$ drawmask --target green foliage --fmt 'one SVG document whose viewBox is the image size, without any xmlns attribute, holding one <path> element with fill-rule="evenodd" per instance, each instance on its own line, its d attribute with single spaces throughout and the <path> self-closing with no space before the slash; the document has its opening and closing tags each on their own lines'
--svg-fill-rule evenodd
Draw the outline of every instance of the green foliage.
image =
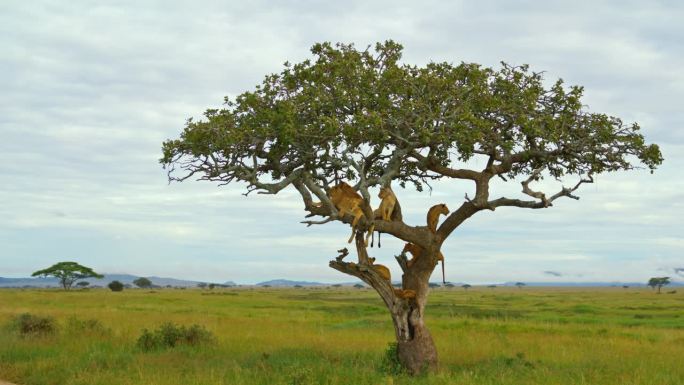
<svg viewBox="0 0 684 385">
<path fill-rule="evenodd" d="M 75 262 L 59 262 L 45 269 L 34 272 L 31 276 L 45 276 L 43 277 L 52 276 L 58 278 L 64 290 L 69 290 L 74 283 L 79 280 L 93 277 L 94 278 L 103 278 L 103 276 L 95 272 L 90 268 L 81 265 Z"/>
<path fill-rule="evenodd" d="M 147 352 L 153 350 L 172 348 L 183 345 L 190 346 L 196 346 L 216 343 L 216 339 L 213 334 L 202 326 L 195 324 L 189 327 L 183 326 L 178 326 L 170 322 L 161 325 L 157 330 L 151 331 L 144 329 L 137 341 L 137 346 L 143 351 Z"/>
<path fill-rule="evenodd" d="M 97 319 L 85 319 L 85 320 L 74 317 L 70 317 L 67 321 L 66 326 L 66 330 L 71 333 L 77 335 L 83 336 L 85 334 L 95 334 L 102 335 L 107 334 L 111 331 L 104 327 L 102 323 Z"/>
<path fill-rule="evenodd" d="M 58 328 L 54 318 L 50 316 L 39 316 L 28 313 L 23 313 L 12 320 L 11 327 L 19 332 L 20 335 L 25 336 L 37 336 L 55 334 Z"/>
<path fill-rule="evenodd" d="M 651 277 L 648 282 L 648 286 L 650 286 L 654 289 L 657 288 L 658 290 L 659 295 L 662 287 L 667 285 L 671 283 L 670 278 L 671 277 Z"/>
<path fill-rule="evenodd" d="M 143 277 L 141 277 L 134 280 L 133 283 L 134 284 L 139 287 L 142 288 L 148 288 L 152 286 L 152 282 L 147 278 Z"/>
<path fill-rule="evenodd" d="M 497 70 L 472 63 L 431 62 L 423 66 L 400 63 L 403 47 L 394 41 L 375 44 L 375 49 L 358 50 L 352 45 L 323 43 L 314 45 L 311 50 L 314 57 L 295 64 L 286 63 L 282 72 L 266 76 L 261 85 L 232 99 L 226 97 L 224 109 L 208 109 L 201 121 L 189 119 L 179 139 L 164 141 L 161 162 L 172 171 L 177 167 L 183 170 L 181 175 L 170 179 L 183 180 L 195 174 L 203 179 L 223 182 L 244 181 L 256 189 L 279 189 L 285 186 L 267 186 L 267 181 L 281 181 L 286 185 L 308 173 L 316 179 L 332 180 L 333 174 L 355 180 L 360 170 L 353 162 L 363 161 L 368 186 L 378 185 L 383 174 L 394 164 L 401 165 L 394 177 L 402 184 L 411 183 L 420 191 L 428 180 L 445 177 L 438 167 L 450 167 L 478 156 L 490 156 L 502 165 L 501 176 L 530 175 L 534 169 L 544 169 L 552 176 L 599 174 L 603 172 L 632 169 L 637 162 L 653 170 L 663 161 L 658 145 L 645 143 L 638 124 L 625 124 L 620 118 L 584 111 L 582 86 L 566 86 L 561 79 L 546 87 L 542 72 L 534 72 L 526 65 L 514 66 L 503 63 Z"/>
<path fill-rule="evenodd" d="M 398 357 L 397 346 L 397 342 L 390 342 L 385 351 L 380 364 L 380 370 L 385 373 L 391 375 L 400 375 L 405 373 L 405 370 L 400 362 Z"/>
<path fill-rule="evenodd" d="M 113 280 L 115 281 L 112 281 L 107 285 L 110 290 L 114 292 L 120 292 L 124 290 L 124 284 L 117 280 Z"/>
</svg>

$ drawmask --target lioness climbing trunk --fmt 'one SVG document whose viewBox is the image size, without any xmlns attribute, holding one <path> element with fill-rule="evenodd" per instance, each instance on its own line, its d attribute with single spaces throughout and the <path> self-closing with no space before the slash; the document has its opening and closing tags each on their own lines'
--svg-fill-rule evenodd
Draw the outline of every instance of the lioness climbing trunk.
<svg viewBox="0 0 684 385">
<path fill-rule="evenodd" d="M 401 289 L 395 289 L 390 282 L 380 274 L 386 267 L 373 264 L 373 259 L 369 259 L 362 232 L 357 232 L 356 243 L 358 258 L 358 263 L 341 261 L 346 254 L 342 255 L 330 262 L 330 266 L 342 272 L 358 277 L 376 290 L 387 306 L 394 324 L 397 343 L 397 358 L 408 373 L 415 375 L 427 371 L 431 371 L 437 368 L 438 360 L 436 348 L 432 338 L 424 322 L 424 311 L 429 289 L 429 278 L 435 267 L 437 250 L 416 260 L 409 268 L 405 254 L 396 257 L 403 272 Z"/>
</svg>

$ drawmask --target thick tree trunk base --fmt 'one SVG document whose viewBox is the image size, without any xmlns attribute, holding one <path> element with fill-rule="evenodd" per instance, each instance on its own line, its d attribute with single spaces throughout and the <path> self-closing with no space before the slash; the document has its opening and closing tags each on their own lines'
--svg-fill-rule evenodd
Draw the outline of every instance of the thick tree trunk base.
<svg viewBox="0 0 684 385">
<path fill-rule="evenodd" d="M 404 369 L 411 375 L 416 375 L 436 370 L 438 366 L 438 356 L 434 342 L 424 323 L 423 316 L 428 290 L 428 281 L 436 261 L 436 253 L 432 259 L 419 260 L 412 268 L 413 272 L 407 272 L 407 258 L 403 253 L 396 258 L 403 272 L 401 289 L 395 289 L 392 285 L 387 267 L 373 263 L 375 259 L 368 256 L 363 232 L 357 230 L 356 235 L 357 262 L 342 262 L 349 252 L 345 249 L 338 250 L 341 254 L 334 260 L 330 261 L 330 267 L 347 274 L 357 277 L 368 284 L 376 290 L 385 303 L 393 319 L 397 343 L 397 359 Z"/>
<path fill-rule="evenodd" d="M 409 374 L 416 375 L 426 372 L 433 372 L 437 370 L 438 366 L 438 357 L 436 347 L 432 338 L 428 330 L 424 327 L 419 330 L 415 330 L 413 338 L 409 341 L 404 342 L 400 341 L 397 346 L 397 355 L 399 361 Z"/>
</svg>

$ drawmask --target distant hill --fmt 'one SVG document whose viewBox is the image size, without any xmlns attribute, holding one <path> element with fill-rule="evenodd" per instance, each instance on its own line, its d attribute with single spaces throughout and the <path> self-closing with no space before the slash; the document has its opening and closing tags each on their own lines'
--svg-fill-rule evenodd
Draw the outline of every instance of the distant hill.
<svg viewBox="0 0 684 385">
<path fill-rule="evenodd" d="M 276 279 L 273 280 L 257 283 L 256 286 L 266 286 L 266 285 L 274 287 L 292 287 L 296 285 L 303 286 L 327 286 L 328 284 L 317 282 L 299 281 L 295 281 L 283 279 Z"/>
<path fill-rule="evenodd" d="M 645 282 L 602 282 L 598 281 L 596 282 L 524 282 L 525 286 L 542 287 L 614 287 L 612 286 L 620 287 L 624 286 L 637 287 L 643 287 L 647 286 Z M 674 281 L 667 286 L 676 286 L 674 287 L 684 286 L 684 282 L 678 282 Z M 499 286 L 515 286 L 515 282 L 505 282 Z"/>
<path fill-rule="evenodd" d="M 47 278 L 6 278 L 0 277 L 0 288 L 5 287 L 36 287 L 40 288 L 53 287 L 60 287 L 59 280 L 51 277 Z M 100 279 L 91 278 L 83 280 L 90 283 L 91 286 L 105 286 L 113 280 L 117 280 L 125 284 L 133 285 L 133 281 L 141 277 L 128 274 L 104 274 L 104 278 Z M 168 285 L 176 287 L 194 287 L 202 281 L 185 280 L 172 278 L 150 276 L 152 277 L 147 277 L 151 281 L 153 285 L 164 287 Z M 224 285 L 236 285 L 230 281 Z"/>
<path fill-rule="evenodd" d="M 624 286 L 637 287 L 646 287 L 645 282 L 598 282 L 524 282 L 525 286 L 534 287 L 618 287 Z M 53 278 L 6 278 L 0 277 L 0 288 L 20 287 L 33 287 L 37 288 L 56 287 L 60 287 L 59 279 Z M 194 287 L 205 281 L 186 280 L 173 278 L 151 276 L 147 277 L 155 286 Z M 296 281 L 284 279 L 275 279 L 258 283 L 254 286 L 288 287 L 301 286 L 328 286 L 332 284 L 326 283 L 307 281 Z M 105 287 L 110 281 L 117 280 L 125 284 L 133 285 L 133 281 L 141 277 L 128 274 L 105 274 L 104 279 L 85 279 L 93 286 Z M 684 286 L 684 282 L 674 281 L 667 287 L 680 287 Z M 515 286 L 516 282 L 512 282 L 498 283 L 494 285 L 498 286 Z M 362 282 L 351 282 L 339 283 L 339 285 L 346 286 L 352 286 Z M 236 283 L 232 281 L 226 281 L 221 285 L 232 286 L 236 286 Z M 461 286 L 462 283 L 451 282 L 455 286 Z M 441 286 L 441 282 L 435 282 L 433 283 Z M 396 285 L 401 284 L 398 282 L 392 282 Z M 479 286 L 486 286 L 489 284 L 484 284 Z"/>
</svg>

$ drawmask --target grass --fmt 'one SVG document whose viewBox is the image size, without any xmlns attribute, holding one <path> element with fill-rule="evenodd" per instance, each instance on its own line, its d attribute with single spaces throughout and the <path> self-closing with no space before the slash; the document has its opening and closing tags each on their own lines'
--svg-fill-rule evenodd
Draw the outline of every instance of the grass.
<svg viewBox="0 0 684 385">
<path fill-rule="evenodd" d="M 472 288 L 467 292 L 457 288 L 433 290 L 427 310 L 427 321 L 439 350 L 441 365 L 439 372 L 415 379 L 387 370 L 386 352 L 394 337 L 393 327 L 380 299 L 370 290 L 337 288 L 331 289 L 224 289 L 211 291 L 189 290 L 128 290 L 118 293 L 102 290 L 64 292 L 55 290 L 0 290 L 0 378 L 24 385 L 210 384 L 626 384 L 684 384 L 684 293 L 657 295 L 649 289 Z M 181 326 L 200 325 L 217 338 L 214 343 L 198 345 L 181 344 L 169 349 L 143 350 L 135 345 L 145 329 L 156 330 L 168 322 Z M 24 312 L 56 320 L 56 333 L 22 335 L 12 327 Z"/>
</svg>

